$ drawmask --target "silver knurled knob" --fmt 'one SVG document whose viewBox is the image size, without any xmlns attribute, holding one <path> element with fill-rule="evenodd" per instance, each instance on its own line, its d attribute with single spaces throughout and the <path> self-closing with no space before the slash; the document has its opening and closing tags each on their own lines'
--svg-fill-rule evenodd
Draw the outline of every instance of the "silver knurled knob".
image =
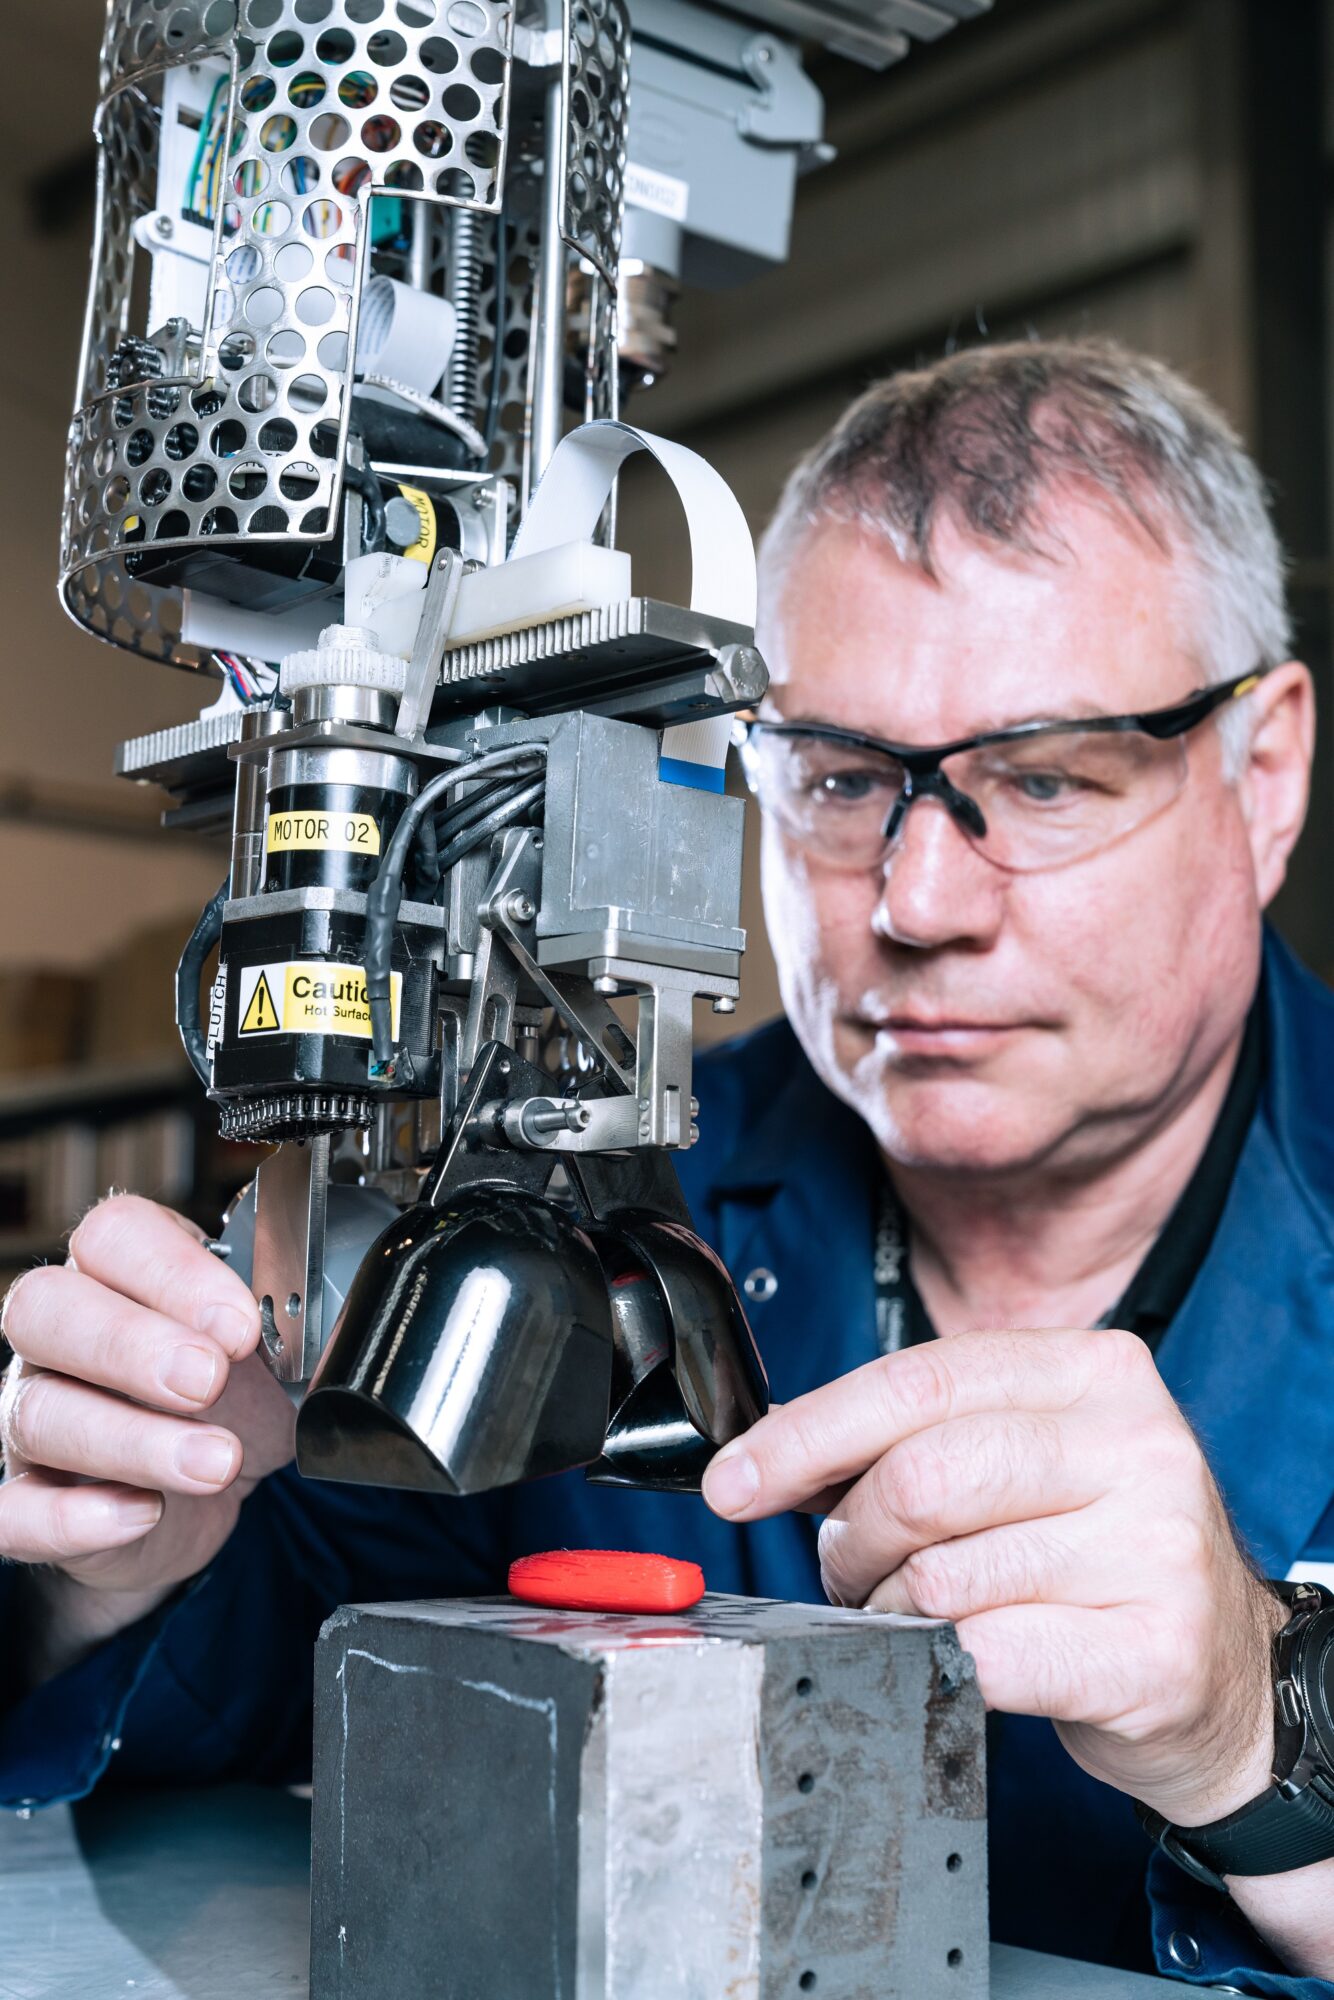
<svg viewBox="0 0 1334 2000">
<path fill-rule="evenodd" d="M 378 635 L 364 627 L 333 625 L 323 631 L 317 649 L 289 654 L 280 667 L 280 687 L 287 696 L 310 687 L 349 686 L 401 695 L 405 686 L 406 660 L 381 651 Z"/>
</svg>

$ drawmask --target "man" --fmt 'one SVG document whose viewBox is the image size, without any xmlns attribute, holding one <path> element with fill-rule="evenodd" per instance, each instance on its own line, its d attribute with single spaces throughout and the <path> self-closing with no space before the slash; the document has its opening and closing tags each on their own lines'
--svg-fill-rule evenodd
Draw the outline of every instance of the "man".
<svg viewBox="0 0 1334 2000">
<path fill-rule="evenodd" d="M 1270 1645 L 1289 1613 L 1261 1580 L 1334 1555 L 1329 1353 L 1334 1206 L 1325 1093 L 1334 1004 L 1261 927 L 1304 815 L 1314 721 L 1309 676 L 1289 655 L 1279 556 L 1257 474 L 1215 411 L 1167 369 L 1102 344 L 1072 343 L 982 350 L 873 388 L 794 475 L 764 549 L 764 646 L 774 685 L 744 751 L 762 809 L 766 906 L 788 1018 L 701 1064 L 702 1143 L 682 1166 L 696 1218 L 744 1283 L 779 1408 L 714 1463 L 701 1502 L 593 1491 L 576 1476 L 465 1503 L 303 1484 L 291 1470 L 291 1409 L 258 1360 L 254 1302 L 175 1219 L 132 1199 L 103 1204 L 73 1234 L 71 1269 L 33 1272 L 9 1296 L 0 1551 L 9 1554 L 10 1701 L 0 1726 L 0 1790 L 11 1805 L 79 1794 L 113 1763 L 123 1778 L 297 1777 L 308 1754 L 309 1645 L 340 1600 L 495 1590 L 511 1556 L 560 1543 L 656 1547 L 703 1561 L 711 1587 L 924 1612 L 955 1619 L 991 1709 L 992 1929 L 1006 1940 L 1268 1995 L 1334 1992 L 1334 1859 L 1205 1888 L 1146 1845 L 1131 1799 L 1190 1834 L 1264 1794 L 1275 1754 Z"/>
</svg>

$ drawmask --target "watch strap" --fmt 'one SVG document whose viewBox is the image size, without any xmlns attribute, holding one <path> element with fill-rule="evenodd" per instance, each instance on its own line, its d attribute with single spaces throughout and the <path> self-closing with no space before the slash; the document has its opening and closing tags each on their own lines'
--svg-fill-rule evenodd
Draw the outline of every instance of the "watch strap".
<svg viewBox="0 0 1334 2000">
<path fill-rule="evenodd" d="M 1202 1827 L 1181 1828 L 1138 1801 L 1136 1812 L 1149 1835 L 1174 1862 L 1199 1881 L 1225 1892 L 1227 1875 L 1246 1877 L 1284 1873 L 1334 1857 L 1334 1746 L 1313 1707 L 1329 1720 L 1328 1708 L 1304 1671 L 1314 1652 L 1322 1659 L 1334 1644 L 1334 1593 L 1320 1585 L 1285 1583 L 1270 1585 L 1293 1614 L 1274 1644 L 1276 1753 L 1275 1780 L 1263 1794 L 1225 1817 Z"/>
<path fill-rule="evenodd" d="M 1334 1856 L 1334 1793 L 1326 1793 L 1318 1778 L 1291 1798 L 1276 1787 L 1225 1818 L 1202 1828 L 1181 1829 L 1146 1807 L 1137 1804 L 1137 1812 L 1150 1837 L 1182 1869 L 1210 1887 L 1226 1890 L 1225 1876 L 1256 1876 L 1284 1873 Z"/>
</svg>

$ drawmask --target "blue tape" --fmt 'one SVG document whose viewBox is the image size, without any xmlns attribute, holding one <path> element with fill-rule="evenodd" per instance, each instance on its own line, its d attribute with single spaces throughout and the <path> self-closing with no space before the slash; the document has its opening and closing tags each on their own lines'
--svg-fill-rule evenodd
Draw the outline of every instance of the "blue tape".
<svg viewBox="0 0 1334 2000">
<path fill-rule="evenodd" d="M 660 757 L 659 776 L 661 782 L 718 793 L 725 792 L 725 768 L 697 764 L 664 755 Z"/>
</svg>

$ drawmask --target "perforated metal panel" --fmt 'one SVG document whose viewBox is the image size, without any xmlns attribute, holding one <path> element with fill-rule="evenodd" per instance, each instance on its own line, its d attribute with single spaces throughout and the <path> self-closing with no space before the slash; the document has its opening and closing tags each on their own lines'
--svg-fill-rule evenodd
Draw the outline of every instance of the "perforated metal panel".
<svg viewBox="0 0 1334 2000">
<path fill-rule="evenodd" d="M 614 290 L 617 281 L 624 194 L 630 42 L 629 19 L 621 0 L 569 0 L 566 18 L 566 135 L 564 237 L 589 261 Z"/>
<path fill-rule="evenodd" d="M 378 192 L 496 214 L 504 183 L 513 10 L 501 0 L 245 0 L 238 22 L 235 0 L 112 0 L 104 49 L 99 220 L 79 409 L 71 429 L 62 569 L 67 604 L 77 618 L 113 642 L 188 665 L 201 662 L 181 641 L 177 593 L 133 583 L 124 560 L 145 543 L 185 549 L 204 540 L 318 543 L 336 530 L 369 201 Z M 230 67 L 224 150 L 203 341 L 170 372 L 134 315 L 142 283 L 133 225 L 155 209 L 164 79 L 173 67 L 200 62 Z"/>
</svg>

